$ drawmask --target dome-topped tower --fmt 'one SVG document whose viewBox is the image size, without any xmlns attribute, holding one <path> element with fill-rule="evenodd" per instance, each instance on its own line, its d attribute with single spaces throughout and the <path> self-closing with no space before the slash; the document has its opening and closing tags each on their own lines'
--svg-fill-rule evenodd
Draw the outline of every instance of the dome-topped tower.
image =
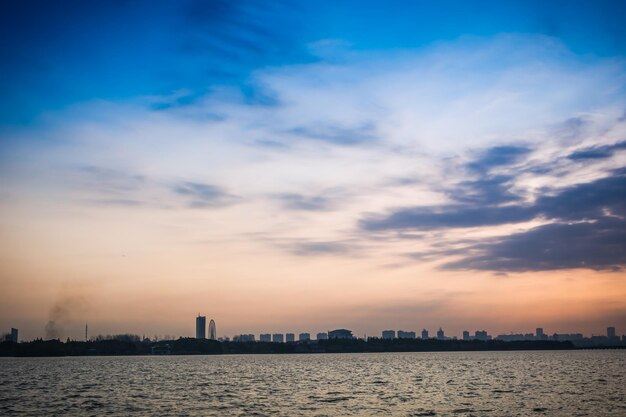
<svg viewBox="0 0 626 417">
<path fill-rule="evenodd" d="M 217 339 L 216 332 L 216 325 L 214 320 L 212 319 L 211 318 L 209 325 L 209 339 L 211 340 L 215 340 Z"/>
</svg>

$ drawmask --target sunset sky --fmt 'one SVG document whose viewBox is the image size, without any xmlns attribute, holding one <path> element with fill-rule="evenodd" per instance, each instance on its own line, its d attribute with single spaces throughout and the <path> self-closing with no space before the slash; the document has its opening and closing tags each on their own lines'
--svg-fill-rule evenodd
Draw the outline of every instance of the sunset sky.
<svg viewBox="0 0 626 417">
<path fill-rule="evenodd" d="M 16 326 L 22 339 L 51 336 L 82 338 L 86 322 L 92 335 L 122 333 L 193 336 L 198 312 L 216 321 L 219 337 L 242 333 L 322 331 L 348 327 L 358 336 L 379 334 L 384 329 L 446 331 L 450 336 L 486 328 L 493 335 L 544 328 L 546 332 L 604 334 L 610 324 L 626 335 L 626 3 L 621 1 L 304 1 L 300 2 L 216 1 L 7 1 L 0 8 L 0 334 Z"/>
</svg>

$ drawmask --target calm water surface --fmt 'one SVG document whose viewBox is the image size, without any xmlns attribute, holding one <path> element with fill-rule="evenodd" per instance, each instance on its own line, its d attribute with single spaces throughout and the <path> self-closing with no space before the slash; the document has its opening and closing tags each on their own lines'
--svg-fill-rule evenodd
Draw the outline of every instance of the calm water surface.
<svg viewBox="0 0 626 417">
<path fill-rule="evenodd" d="M 246 416 L 534 416 L 626 416 L 626 351 L 561 351 L 557 352 L 486 352 L 284 355 L 30 358 L 0 358 L 0 415 L 173 415 Z"/>
</svg>

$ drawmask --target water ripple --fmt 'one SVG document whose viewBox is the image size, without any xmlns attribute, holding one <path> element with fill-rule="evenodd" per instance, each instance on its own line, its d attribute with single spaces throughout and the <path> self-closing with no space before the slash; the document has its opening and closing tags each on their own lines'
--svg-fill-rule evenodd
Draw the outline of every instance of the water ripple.
<svg viewBox="0 0 626 417">
<path fill-rule="evenodd" d="M 560 352 L 466 352 L 302 355 L 259 355 L 139 357 L 7 358 L 0 358 L 0 414 L 32 416 L 49 415 L 176 416 L 180 415 L 199 416 L 393 416 L 414 417 L 423 416 L 622 416 L 626 415 L 626 351 L 564 351 Z"/>
</svg>

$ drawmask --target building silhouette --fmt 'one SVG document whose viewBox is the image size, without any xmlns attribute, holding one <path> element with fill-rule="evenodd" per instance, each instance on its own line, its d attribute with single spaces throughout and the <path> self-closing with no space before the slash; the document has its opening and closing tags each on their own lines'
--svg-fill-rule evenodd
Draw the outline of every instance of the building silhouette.
<svg viewBox="0 0 626 417">
<path fill-rule="evenodd" d="M 575 341 L 582 340 L 584 336 L 580 333 L 566 334 L 562 334 L 554 333 L 552 337 L 553 340 L 558 341 Z"/>
<path fill-rule="evenodd" d="M 2 334 L 0 336 L 0 342 L 4 341 L 18 343 L 18 329 L 12 327 L 10 333 Z"/>
<path fill-rule="evenodd" d="M 199 315 L 196 319 L 196 339 L 205 339 L 206 337 L 206 317 L 204 316 Z"/>
<path fill-rule="evenodd" d="M 488 334 L 486 330 L 476 330 L 474 336 L 470 335 L 469 331 L 463 331 L 463 340 L 466 341 L 476 340 L 485 341 L 492 340 L 492 336 Z M 448 339 L 450 338 L 443 337 L 443 339 Z M 439 332 L 438 334 L 438 339 L 439 337 Z"/>
<path fill-rule="evenodd" d="M 317 333 L 316 338 L 316 340 L 328 340 L 328 334 L 324 332 L 319 332 L 321 333 Z"/>
<path fill-rule="evenodd" d="M 442 340 L 446 339 L 445 338 L 445 335 L 443 329 L 442 330 L 441 326 L 437 332 L 437 339 Z"/>
<path fill-rule="evenodd" d="M 544 329 L 542 328 L 536 328 L 535 336 L 537 340 L 542 340 L 546 338 L 546 336 L 544 333 Z"/>
<path fill-rule="evenodd" d="M 299 338 L 298 340 L 302 342 L 310 341 L 310 334 L 308 333 L 301 333 L 299 334 Z"/>
<path fill-rule="evenodd" d="M 612 327 L 607 327 L 607 337 L 611 339 L 616 337 L 616 331 L 615 327 L 614 327 L 610 326 Z"/>
<path fill-rule="evenodd" d="M 424 329 L 423 329 L 421 333 L 421 338 L 423 339 L 427 339 L 429 338 L 429 334 L 428 330 Z"/>
<path fill-rule="evenodd" d="M 475 333 L 474 339 L 476 340 L 487 341 L 492 339 L 492 336 L 488 334 L 486 330 L 481 330 L 483 331 L 476 330 Z"/>
<path fill-rule="evenodd" d="M 397 334 L 398 339 L 416 339 L 416 333 L 413 331 L 405 331 L 399 330 Z"/>
<path fill-rule="evenodd" d="M 395 330 L 385 330 L 383 331 L 382 332 L 382 339 L 391 340 L 391 339 L 395 339 L 396 335 L 396 334 Z"/>
<path fill-rule="evenodd" d="M 295 342 L 295 334 L 291 333 L 287 333 L 285 336 L 286 343 L 287 342 Z"/>
<path fill-rule="evenodd" d="M 260 334 L 260 341 L 263 342 L 271 342 L 272 339 L 271 334 Z"/>
<path fill-rule="evenodd" d="M 212 318 L 209 323 L 209 339 L 212 340 L 217 340 L 216 328 L 216 324 L 214 320 Z"/>
<path fill-rule="evenodd" d="M 328 333 L 328 338 L 331 339 L 351 339 L 353 338 L 352 331 L 345 329 L 335 329 L 337 330 L 333 330 Z"/>
<path fill-rule="evenodd" d="M 277 343 L 284 343 L 284 335 L 282 334 L 273 334 L 272 337 L 272 342 Z"/>
</svg>

